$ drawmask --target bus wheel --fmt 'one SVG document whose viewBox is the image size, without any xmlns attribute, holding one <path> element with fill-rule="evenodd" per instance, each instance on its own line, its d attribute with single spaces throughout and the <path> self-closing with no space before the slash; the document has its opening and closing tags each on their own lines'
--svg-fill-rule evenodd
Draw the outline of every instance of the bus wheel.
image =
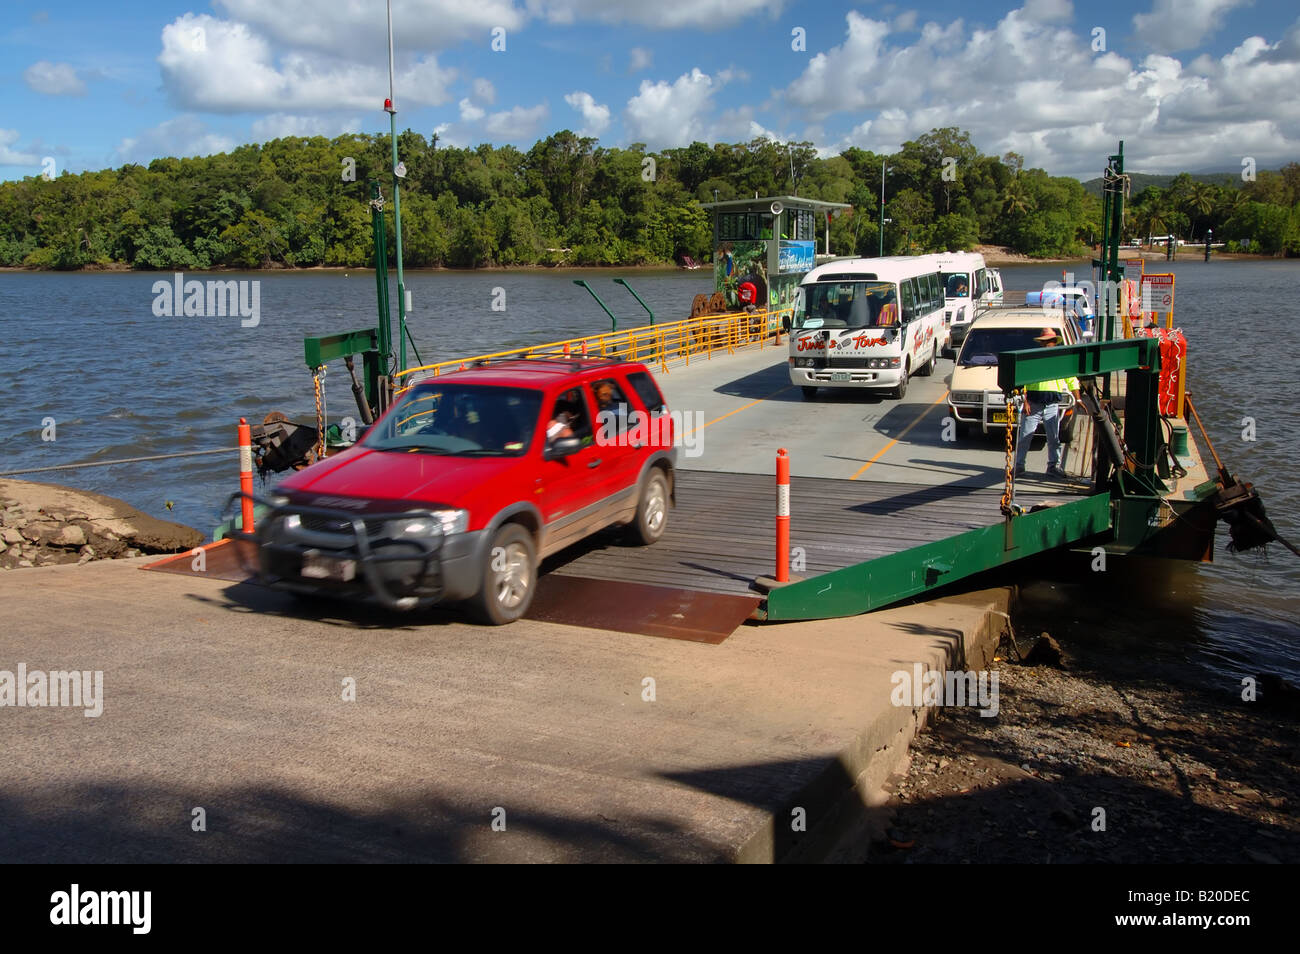
<svg viewBox="0 0 1300 954">
<path fill-rule="evenodd" d="M 910 358 L 904 365 L 901 379 L 897 386 L 892 390 L 892 397 L 899 400 L 903 399 L 906 394 L 910 372 Z"/>
<path fill-rule="evenodd" d="M 937 343 L 932 349 L 929 359 L 926 364 L 919 369 L 917 373 L 922 376 L 931 376 L 935 370 L 938 354 L 938 347 Z"/>
<path fill-rule="evenodd" d="M 818 387 L 814 386 L 801 386 L 802 397 L 806 400 L 812 400 L 816 398 L 818 390 Z"/>
</svg>

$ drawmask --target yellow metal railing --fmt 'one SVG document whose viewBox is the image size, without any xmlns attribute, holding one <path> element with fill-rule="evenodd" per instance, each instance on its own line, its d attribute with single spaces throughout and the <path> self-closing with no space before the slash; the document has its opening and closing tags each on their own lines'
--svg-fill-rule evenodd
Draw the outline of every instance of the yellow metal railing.
<svg viewBox="0 0 1300 954">
<path fill-rule="evenodd" d="M 407 369 L 398 373 L 398 377 L 422 373 L 427 377 L 495 361 L 547 357 L 614 357 L 658 366 L 661 373 L 668 373 L 669 365 L 682 362 L 688 365 L 692 356 L 712 357 L 715 352 L 732 353 L 738 348 L 758 343 L 759 347 L 781 344 L 781 317 L 791 314 L 789 309 L 778 310 L 711 315 L 534 345 L 515 349 L 454 359 Z M 413 385 L 397 390 L 400 394 Z"/>
</svg>

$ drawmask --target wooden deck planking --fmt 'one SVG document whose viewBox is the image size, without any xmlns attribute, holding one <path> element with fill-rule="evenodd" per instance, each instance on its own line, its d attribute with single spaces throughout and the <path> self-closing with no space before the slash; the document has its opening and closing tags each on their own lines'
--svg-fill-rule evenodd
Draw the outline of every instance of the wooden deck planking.
<svg viewBox="0 0 1300 954">
<path fill-rule="evenodd" d="M 548 561 L 547 568 L 556 574 L 610 580 L 626 580 L 724 593 L 747 593 L 752 578 L 773 574 L 775 491 L 773 476 L 696 471 L 678 471 L 677 506 L 670 513 L 668 530 L 657 544 L 648 548 L 624 545 L 611 535 L 601 535 Z M 1000 491 L 897 483 L 794 477 L 791 488 L 791 546 L 804 548 L 807 575 L 825 572 L 1000 522 Z"/>
</svg>

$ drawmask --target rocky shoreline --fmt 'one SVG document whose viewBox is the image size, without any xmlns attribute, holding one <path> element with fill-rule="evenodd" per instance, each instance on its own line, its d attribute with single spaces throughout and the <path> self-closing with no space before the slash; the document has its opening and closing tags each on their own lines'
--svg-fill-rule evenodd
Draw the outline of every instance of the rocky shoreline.
<svg viewBox="0 0 1300 954">
<path fill-rule="evenodd" d="M 203 543 L 205 538 L 197 530 L 150 516 L 117 499 L 64 486 L 0 479 L 0 570 L 67 564 L 82 564 L 95 560 L 125 558 L 185 551 Z"/>
<path fill-rule="evenodd" d="M 1300 712 L 1295 688 L 1261 679 L 1263 691 L 1255 702 L 1197 681 L 1147 655 L 1109 652 L 1077 643 L 1066 646 L 1060 666 L 1022 664 L 1008 646 L 1000 663 L 1000 712 L 985 719 L 973 708 L 943 708 L 912 744 L 908 774 L 894 779 L 888 808 L 894 811 L 888 836 L 873 842 L 868 860 L 875 863 L 1096 862 L 1293 864 L 1300 861 Z"/>
</svg>

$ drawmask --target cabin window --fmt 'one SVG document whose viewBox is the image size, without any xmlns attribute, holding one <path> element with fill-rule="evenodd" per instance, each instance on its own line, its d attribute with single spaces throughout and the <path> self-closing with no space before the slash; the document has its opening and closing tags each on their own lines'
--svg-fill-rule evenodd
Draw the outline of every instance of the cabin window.
<svg viewBox="0 0 1300 954">
<path fill-rule="evenodd" d="M 942 295 L 940 291 L 939 277 L 937 273 L 931 273 L 923 277 L 925 287 L 924 294 L 926 301 L 926 311 L 930 312 L 942 307 Z"/>
<path fill-rule="evenodd" d="M 807 210 L 800 210 L 795 213 L 797 217 L 797 225 L 795 238 L 799 240 L 816 240 L 816 228 L 815 213 Z"/>
<path fill-rule="evenodd" d="M 726 241 L 750 241 L 760 238 L 758 214 L 753 212 L 734 212 L 720 214 L 718 218 L 719 239 Z M 769 238 L 771 227 L 771 215 L 767 213 L 767 229 Z"/>
<path fill-rule="evenodd" d="M 902 321 L 905 323 L 913 320 L 916 314 L 917 291 L 915 279 L 907 279 L 899 282 Z"/>
</svg>

